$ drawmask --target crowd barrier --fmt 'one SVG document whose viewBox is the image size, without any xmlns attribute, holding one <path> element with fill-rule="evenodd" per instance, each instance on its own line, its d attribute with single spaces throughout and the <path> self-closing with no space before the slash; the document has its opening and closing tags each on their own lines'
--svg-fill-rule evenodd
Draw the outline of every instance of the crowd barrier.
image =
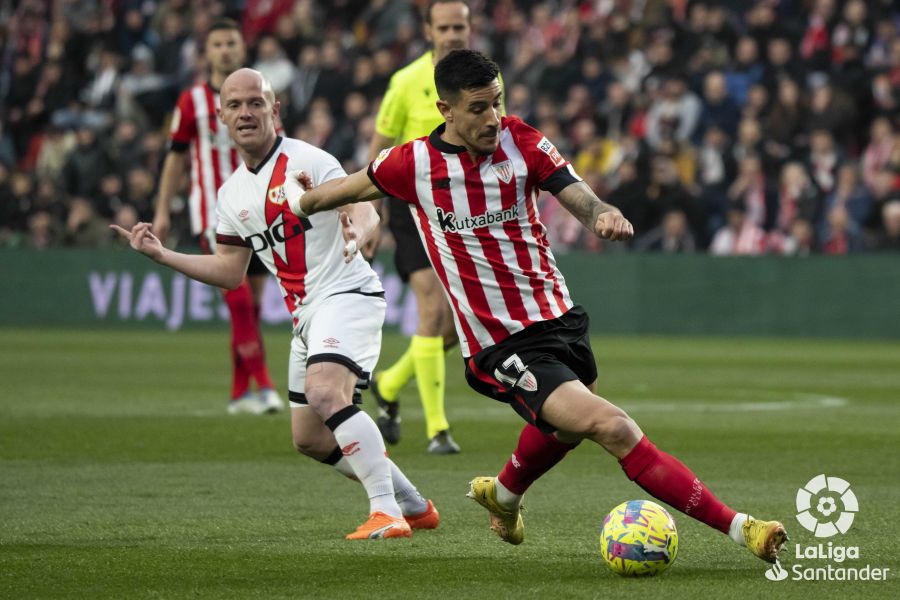
<svg viewBox="0 0 900 600">
<path fill-rule="evenodd" d="M 900 338 L 900 259 L 888 255 L 788 258 L 780 257 L 730 258 L 625 254 L 596 255 L 572 254 L 557 257 L 573 299 L 587 308 L 594 333 L 627 334 L 726 335 L 880 338 Z M 188 279 L 127 250 L 0 251 L 0 326 L 87 327 L 140 327 L 177 329 L 213 325 L 227 319 L 227 311 L 217 290 Z M 393 271 L 391 255 L 382 252 L 374 263 L 384 282 L 388 304 L 386 323 L 409 333 L 415 326 L 415 300 Z M 274 279 L 268 282 L 261 313 L 264 324 L 287 323 L 290 319 Z"/>
</svg>

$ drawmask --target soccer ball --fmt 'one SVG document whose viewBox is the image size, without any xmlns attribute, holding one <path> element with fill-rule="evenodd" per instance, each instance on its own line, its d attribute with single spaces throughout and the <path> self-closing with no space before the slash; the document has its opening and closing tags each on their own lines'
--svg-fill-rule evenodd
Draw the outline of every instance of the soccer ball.
<svg viewBox="0 0 900 600">
<path fill-rule="evenodd" d="M 616 506 L 605 518 L 602 525 L 600 551 L 605 561 L 612 570 L 624 576 L 652 576 L 663 572 L 675 561 L 678 550 L 678 535 L 674 521 L 668 512 L 658 504 L 645 500 L 631 500 Z"/>
</svg>

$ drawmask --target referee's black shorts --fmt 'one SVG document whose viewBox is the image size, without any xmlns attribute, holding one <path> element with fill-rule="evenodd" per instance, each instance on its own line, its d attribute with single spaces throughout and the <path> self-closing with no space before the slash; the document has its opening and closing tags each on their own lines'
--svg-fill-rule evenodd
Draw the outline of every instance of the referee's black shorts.
<svg viewBox="0 0 900 600">
<path fill-rule="evenodd" d="M 589 318 L 582 306 L 576 305 L 561 317 L 533 324 L 500 342 L 481 351 L 466 360 L 465 377 L 471 388 L 490 398 L 507 403 L 525 420 L 546 433 L 553 433 L 556 428 L 539 418 L 543 404 L 552 392 L 565 382 L 579 380 L 587 386 L 597 379 L 597 371 L 589 336 Z"/>
<path fill-rule="evenodd" d="M 388 208 L 388 228 L 395 240 L 396 246 L 394 254 L 395 267 L 403 282 L 407 283 L 412 273 L 422 269 L 431 269 L 432 266 L 422 243 L 408 204 L 401 200 L 393 198 L 385 198 Z"/>
</svg>

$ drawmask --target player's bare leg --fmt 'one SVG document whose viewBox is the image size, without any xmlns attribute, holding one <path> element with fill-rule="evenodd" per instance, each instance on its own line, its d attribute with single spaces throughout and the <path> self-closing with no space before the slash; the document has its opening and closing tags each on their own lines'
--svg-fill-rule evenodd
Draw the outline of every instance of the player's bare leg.
<svg viewBox="0 0 900 600">
<path fill-rule="evenodd" d="M 544 441 L 548 449 L 561 443 L 576 443 L 581 439 L 589 439 L 597 443 L 618 459 L 627 476 L 656 498 L 665 502 L 688 515 L 728 535 L 736 542 L 747 546 L 756 556 L 773 563 L 788 537 L 781 523 L 759 521 L 726 506 L 682 463 L 672 456 L 657 449 L 646 437 L 635 422 L 620 408 L 593 393 L 582 382 L 570 381 L 558 387 L 546 400 L 540 414 L 541 419 L 557 428 L 557 434 Z"/>
<path fill-rule="evenodd" d="M 326 427 L 331 430 L 343 456 L 366 491 L 370 501 L 370 517 L 356 531 L 348 535 L 347 539 L 378 539 L 390 537 L 409 537 L 411 533 L 410 527 L 403 518 L 402 511 L 395 498 L 390 465 L 387 458 L 384 443 L 375 423 L 368 415 L 351 402 L 358 376 L 342 364 L 328 362 L 317 362 L 306 366 L 305 396 L 310 406 L 323 421 Z"/>
<path fill-rule="evenodd" d="M 332 467 L 343 476 L 356 482 L 360 482 L 337 443 L 333 433 L 315 411 L 306 405 L 299 407 L 294 406 L 291 411 L 293 444 L 296 450 L 302 454 Z M 439 515 L 432 502 L 423 498 L 416 488 L 393 461 L 388 459 L 390 466 L 395 499 L 400 507 L 405 519 L 412 529 L 433 529 L 439 525 Z"/>
</svg>

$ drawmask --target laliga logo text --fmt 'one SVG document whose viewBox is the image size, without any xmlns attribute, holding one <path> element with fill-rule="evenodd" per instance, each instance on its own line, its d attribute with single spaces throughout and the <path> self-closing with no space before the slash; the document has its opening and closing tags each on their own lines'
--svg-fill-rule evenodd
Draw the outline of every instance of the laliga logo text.
<svg viewBox="0 0 900 600">
<path fill-rule="evenodd" d="M 797 521 L 817 538 L 826 538 L 845 533 L 849 530 L 859 509 L 856 497 L 847 481 L 838 477 L 831 477 L 821 474 L 813 478 L 798 490 L 796 495 Z M 874 567 L 868 564 L 862 566 L 842 565 L 846 560 L 860 560 L 860 547 L 836 545 L 830 541 L 826 544 L 808 545 L 795 544 L 794 559 L 829 561 L 826 566 L 808 566 L 798 563 L 791 565 L 788 571 L 777 562 L 764 573 L 769 581 L 783 581 L 790 576 L 792 581 L 882 581 L 887 579 L 890 569 Z"/>
</svg>

